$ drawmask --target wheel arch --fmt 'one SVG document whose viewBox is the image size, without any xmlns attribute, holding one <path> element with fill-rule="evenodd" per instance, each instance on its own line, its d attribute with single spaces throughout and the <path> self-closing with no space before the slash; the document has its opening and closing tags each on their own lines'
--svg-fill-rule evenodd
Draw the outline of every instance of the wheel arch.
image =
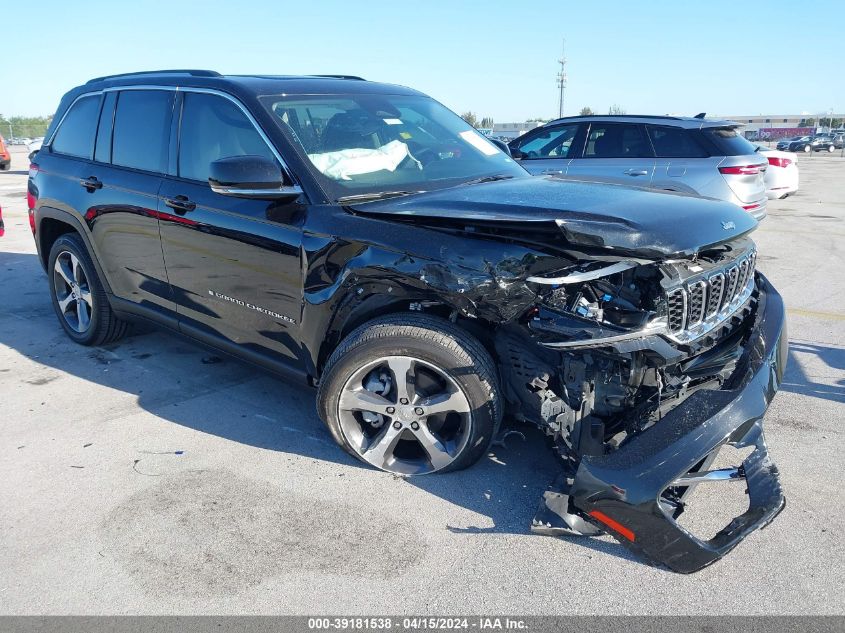
<svg viewBox="0 0 845 633">
<path fill-rule="evenodd" d="M 414 292 L 395 296 L 397 284 L 385 285 L 385 287 L 373 288 L 360 292 L 356 289 L 350 289 L 338 303 L 314 357 L 314 375 L 319 379 L 328 359 L 340 343 L 355 329 L 372 320 L 389 315 L 412 314 L 425 314 L 439 317 L 450 321 L 478 340 L 490 355 L 495 359 L 496 353 L 492 340 L 492 336 L 497 324 L 481 318 L 467 318 L 457 305 L 449 302 L 448 298 L 433 292 Z"/>
<path fill-rule="evenodd" d="M 40 262 L 46 272 L 50 250 L 54 243 L 63 235 L 69 233 L 75 233 L 80 236 L 92 260 L 105 291 L 111 295 L 111 286 L 107 277 L 103 270 L 96 253 L 89 233 L 83 225 L 83 223 L 70 213 L 49 207 L 41 206 L 37 212 L 37 217 L 35 239 Z"/>
</svg>

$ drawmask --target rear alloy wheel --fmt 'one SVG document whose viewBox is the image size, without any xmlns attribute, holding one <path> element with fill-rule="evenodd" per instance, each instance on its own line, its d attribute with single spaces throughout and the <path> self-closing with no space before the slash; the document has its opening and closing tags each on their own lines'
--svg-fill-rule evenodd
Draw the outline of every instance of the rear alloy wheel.
<svg viewBox="0 0 845 633">
<path fill-rule="evenodd" d="M 811 152 L 812 148 L 810 145 L 805 145 L 804 148 L 804 152 L 807 153 Z"/>
<path fill-rule="evenodd" d="M 99 345 L 117 340 L 125 334 L 128 326 L 113 313 L 91 258 L 81 238 L 76 233 L 68 233 L 59 237 L 53 245 L 48 258 L 48 278 L 54 308 L 63 328 L 70 338 L 83 345 Z"/>
<path fill-rule="evenodd" d="M 478 341 L 449 321 L 424 315 L 396 315 L 365 324 L 350 334 L 333 353 L 326 366 L 318 397 L 318 410 L 338 443 L 354 456 L 379 469 L 402 475 L 415 475 L 462 469 L 477 461 L 487 450 L 501 419 L 493 361 Z"/>
<path fill-rule="evenodd" d="M 53 268 L 53 287 L 60 314 L 70 328 L 78 334 L 84 334 L 90 327 L 93 308 L 93 300 L 88 279 L 78 257 L 69 251 L 63 250 L 56 257 Z"/>
<path fill-rule="evenodd" d="M 835 151 L 835 146 L 833 145 L 829 145 L 828 150 L 831 154 L 832 153 Z"/>
</svg>

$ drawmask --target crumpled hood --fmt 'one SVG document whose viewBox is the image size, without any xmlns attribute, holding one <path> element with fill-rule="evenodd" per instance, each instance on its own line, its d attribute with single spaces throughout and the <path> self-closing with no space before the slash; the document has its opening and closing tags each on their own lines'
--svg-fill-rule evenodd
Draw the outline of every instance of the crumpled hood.
<svg viewBox="0 0 845 633">
<path fill-rule="evenodd" d="M 525 223 L 532 222 L 558 223 L 567 244 L 574 246 L 612 250 L 624 255 L 655 259 L 690 255 L 711 246 L 735 239 L 753 230 L 758 222 L 745 211 L 732 203 L 671 192 L 654 191 L 642 188 L 564 179 L 547 176 L 538 176 L 461 186 L 389 200 L 353 205 L 355 212 L 367 214 L 413 216 L 423 218 L 491 222 Z"/>
</svg>

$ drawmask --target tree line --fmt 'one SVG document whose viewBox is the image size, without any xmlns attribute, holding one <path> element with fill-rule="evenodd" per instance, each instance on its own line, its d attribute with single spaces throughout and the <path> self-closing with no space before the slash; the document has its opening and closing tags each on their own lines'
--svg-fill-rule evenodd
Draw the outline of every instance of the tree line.
<svg viewBox="0 0 845 633">
<path fill-rule="evenodd" d="M 6 117 L 0 114 L 0 135 L 10 138 L 30 138 L 41 137 L 45 135 L 47 128 L 52 120 L 52 116 L 14 116 Z"/>
</svg>

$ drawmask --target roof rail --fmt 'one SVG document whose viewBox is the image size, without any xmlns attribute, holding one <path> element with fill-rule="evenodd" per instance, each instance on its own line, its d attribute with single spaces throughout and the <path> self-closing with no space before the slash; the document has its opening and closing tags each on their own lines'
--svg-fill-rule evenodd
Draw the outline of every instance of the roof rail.
<svg viewBox="0 0 845 633">
<path fill-rule="evenodd" d="M 636 118 L 659 119 L 682 120 L 684 117 L 673 116 L 669 115 L 648 115 L 626 114 L 590 114 L 588 115 L 574 115 L 553 119 L 553 121 L 557 121 L 569 119 L 592 118 Z"/>
<path fill-rule="evenodd" d="M 184 75 L 200 77 L 219 77 L 221 74 L 210 70 L 184 69 L 165 69 L 167 70 L 144 71 L 131 72 L 98 77 L 90 80 L 85 84 L 89 84 L 109 79 L 123 78 L 128 77 L 152 75 Z"/>
<path fill-rule="evenodd" d="M 314 76 L 316 77 L 331 78 L 352 80 L 365 81 L 365 79 L 359 76 L 348 75 L 338 74 L 319 74 Z"/>
</svg>

